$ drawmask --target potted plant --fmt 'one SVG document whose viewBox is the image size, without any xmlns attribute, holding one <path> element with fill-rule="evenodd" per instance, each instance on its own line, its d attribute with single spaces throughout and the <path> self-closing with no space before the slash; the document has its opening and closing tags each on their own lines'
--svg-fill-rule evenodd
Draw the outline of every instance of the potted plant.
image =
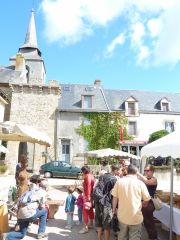
<svg viewBox="0 0 180 240">
<path fill-rule="evenodd" d="M 1 163 L 0 166 L 0 175 L 5 175 L 8 171 L 8 165 L 3 163 Z"/>
</svg>

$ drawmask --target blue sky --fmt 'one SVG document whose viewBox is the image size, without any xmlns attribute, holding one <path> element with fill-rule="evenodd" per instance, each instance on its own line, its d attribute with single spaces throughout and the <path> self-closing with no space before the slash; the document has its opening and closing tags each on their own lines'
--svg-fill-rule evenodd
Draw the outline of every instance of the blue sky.
<svg viewBox="0 0 180 240">
<path fill-rule="evenodd" d="M 104 88 L 119 89 L 130 89 L 149 90 L 171 92 L 180 92 L 180 30 L 179 26 L 180 18 L 180 0 L 83 0 L 34 0 L 35 16 L 38 45 L 45 63 L 47 75 L 45 80 L 57 80 L 61 83 L 67 83 L 92 84 L 95 79 L 101 79 Z M 19 47 L 23 44 L 29 20 L 31 9 L 33 4 L 33 0 L 7 0 L 1 2 L 0 27 L 1 31 L 0 46 L 0 65 L 5 65 L 9 63 L 9 58 L 17 53 Z"/>
</svg>

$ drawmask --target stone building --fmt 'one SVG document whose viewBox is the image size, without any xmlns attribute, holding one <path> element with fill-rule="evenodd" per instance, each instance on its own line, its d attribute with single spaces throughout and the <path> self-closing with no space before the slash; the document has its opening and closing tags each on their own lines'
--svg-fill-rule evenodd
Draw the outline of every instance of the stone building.
<svg viewBox="0 0 180 240">
<path fill-rule="evenodd" d="M 24 44 L 20 47 L 18 51 L 14 56 L 10 57 L 10 62 L 9 66 L 0 67 L 0 90 L 4 92 L 8 97 L 10 101 L 6 107 L 3 121 L 11 121 L 35 127 L 36 129 L 45 133 L 51 138 L 53 143 L 48 151 L 53 153 L 56 157 L 56 117 L 58 100 L 60 96 L 60 88 L 56 81 L 49 81 L 48 85 L 45 84 L 45 79 L 46 73 L 45 64 L 37 44 L 36 29 L 33 9 L 32 11 Z M 29 159 L 29 169 L 38 170 L 40 165 L 45 161 L 44 157 L 42 156 L 42 152 L 47 151 L 46 147 L 38 144 L 14 142 L 9 141 L 7 146 L 9 151 L 5 158 L 10 162 L 10 169 L 12 173 L 21 153 L 28 153 Z"/>
<path fill-rule="evenodd" d="M 5 108 L 9 101 L 9 100 L 6 94 L 0 89 L 0 122 L 2 122 L 4 118 Z"/>
</svg>

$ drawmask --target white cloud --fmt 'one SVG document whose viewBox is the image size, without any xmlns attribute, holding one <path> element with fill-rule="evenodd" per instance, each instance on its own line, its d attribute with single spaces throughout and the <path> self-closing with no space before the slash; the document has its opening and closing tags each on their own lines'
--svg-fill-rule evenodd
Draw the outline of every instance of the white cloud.
<svg viewBox="0 0 180 240">
<path fill-rule="evenodd" d="M 124 1 L 114 0 L 112 5 L 112 0 L 78 0 L 74 1 L 70 0 L 43 0 L 41 6 L 45 19 L 45 23 L 46 25 L 45 30 L 45 34 L 48 40 L 51 42 L 61 41 L 66 44 L 70 44 L 75 43 L 81 40 L 84 36 L 92 34 L 93 30 L 93 27 L 100 26 L 105 26 L 109 22 L 119 15 L 120 15 L 124 7 Z"/>
<path fill-rule="evenodd" d="M 146 60 L 150 55 L 150 52 L 148 47 L 143 45 L 141 47 L 140 45 L 138 57 L 138 62 L 137 60 L 138 64 L 142 64 L 142 61 Z"/>
<path fill-rule="evenodd" d="M 119 20 L 119 27 L 118 31 L 126 31 L 126 41 L 127 43 L 129 37 L 130 46 L 129 51 L 132 51 L 136 54 L 137 62 L 141 62 L 149 57 L 150 63 L 161 64 L 176 64 L 180 59 L 180 30 L 178 27 L 180 20 L 180 0 L 97 0 L 42 0 L 41 6 L 45 21 L 45 35 L 49 42 L 57 42 L 61 44 L 74 44 L 91 35 L 100 28 L 104 28 L 114 22 Z M 122 39 L 119 35 L 119 38 L 113 40 L 106 49 L 106 56 L 111 56 L 115 50 L 118 50 L 117 45 L 121 44 Z M 125 23 L 123 26 L 121 23 L 122 17 Z"/>
<path fill-rule="evenodd" d="M 132 25 L 132 35 L 131 37 L 132 45 L 141 45 L 141 43 L 142 39 L 145 34 L 144 24 L 141 22 L 137 22 L 133 24 Z"/>
<path fill-rule="evenodd" d="M 151 37 L 155 37 L 159 35 L 162 29 L 163 25 L 161 19 L 158 18 L 154 19 L 156 18 L 148 20 L 147 25 L 148 29 L 150 33 Z"/>
<path fill-rule="evenodd" d="M 67 0 L 55 1 L 45 0 L 42 4 L 42 8 L 44 13 L 46 25 L 45 32 L 47 39 L 51 42 L 61 41 L 67 44 L 73 43 L 79 41 L 83 36 L 92 34 L 91 33 L 91 28 L 84 22 L 82 18 L 84 13 L 83 9 L 84 8 L 76 3 L 81 1 L 71 1 L 71 3 Z"/>
<path fill-rule="evenodd" d="M 134 0 L 132 1 L 132 5 L 134 5 L 137 9 L 138 10 L 142 12 L 146 12 L 144 13 L 151 12 L 156 13 L 160 11 L 161 10 L 165 10 L 169 8 L 174 6 L 178 0 Z"/>
<path fill-rule="evenodd" d="M 179 11 L 180 13 L 180 1 L 178 1 L 176 7 L 168 9 L 168 10 L 164 12 L 161 16 L 161 20 L 163 21 L 164 25 L 164 26 L 158 38 L 157 43 L 154 49 L 155 64 L 168 64 L 175 65 L 179 60 L 180 62 L 180 31 L 179 27 L 180 17 Z"/>
<path fill-rule="evenodd" d="M 107 47 L 104 54 L 105 57 L 112 57 L 113 54 L 115 49 L 118 45 L 123 45 L 125 41 L 125 37 L 123 33 L 120 34 L 114 39 L 112 41 Z"/>
</svg>

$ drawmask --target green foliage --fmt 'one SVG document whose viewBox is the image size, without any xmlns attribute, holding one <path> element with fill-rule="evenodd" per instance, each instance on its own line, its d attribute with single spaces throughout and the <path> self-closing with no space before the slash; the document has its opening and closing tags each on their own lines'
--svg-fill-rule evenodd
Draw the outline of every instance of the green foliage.
<svg viewBox="0 0 180 240">
<path fill-rule="evenodd" d="M 89 165 L 99 165 L 100 163 L 100 159 L 94 158 L 88 158 L 87 163 Z M 118 164 L 118 159 L 110 158 L 112 159 L 108 159 L 108 164 L 110 165 L 114 164 Z"/>
<path fill-rule="evenodd" d="M 179 168 L 180 166 L 180 158 L 178 158 L 174 160 L 174 166 Z"/>
<path fill-rule="evenodd" d="M 8 169 L 8 166 L 6 165 L 0 165 L 0 172 L 1 174 L 5 173 Z"/>
<path fill-rule="evenodd" d="M 169 134 L 170 133 L 166 130 L 160 130 L 155 132 L 154 132 L 151 134 L 150 134 L 149 138 L 148 143 L 150 143 L 160 138 Z"/>
<path fill-rule="evenodd" d="M 118 112 L 114 112 L 110 113 L 83 113 L 84 119 L 81 124 L 79 128 L 75 129 L 77 133 L 84 137 L 84 138 L 88 143 L 88 150 L 92 150 L 96 149 L 107 148 L 119 149 L 120 131 L 120 127 L 125 126 L 127 123 L 127 118 L 122 115 Z M 131 137 L 127 135 L 127 132 L 125 127 L 124 130 L 124 139 L 132 139 Z"/>
</svg>

